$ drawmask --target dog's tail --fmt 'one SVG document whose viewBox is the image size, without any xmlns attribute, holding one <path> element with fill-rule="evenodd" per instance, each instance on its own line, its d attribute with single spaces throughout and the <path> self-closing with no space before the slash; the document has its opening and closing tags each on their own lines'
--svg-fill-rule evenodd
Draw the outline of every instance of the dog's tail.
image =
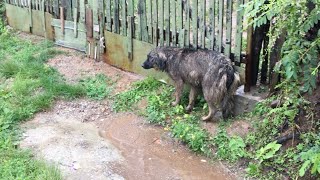
<svg viewBox="0 0 320 180">
<path fill-rule="evenodd" d="M 221 106 L 223 118 L 225 119 L 229 117 L 231 115 L 233 115 L 234 101 L 234 95 L 237 89 L 240 84 L 240 77 L 238 73 L 238 72 L 235 71 L 234 68 L 228 68 L 227 73 L 226 85 L 227 89 L 226 88 L 226 93 L 221 102 Z"/>
</svg>

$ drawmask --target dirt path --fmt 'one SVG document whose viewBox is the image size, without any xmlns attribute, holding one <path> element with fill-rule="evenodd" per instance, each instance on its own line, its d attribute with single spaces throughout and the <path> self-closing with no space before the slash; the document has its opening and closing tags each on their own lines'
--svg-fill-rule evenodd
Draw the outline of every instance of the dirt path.
<svg viewBox="0 0 320 180">
<path fill-rule="evenodd" d="M 208 159 L 198 156 L 191 152 L 184 146 L 173 140 L 168 133 L 161 128 L 146 124 L 145 120 L 131 113 L 117 113 L 111 112 L 109 101 L 93 101 L 86 99 L 81 99 L 70 102 L 62 101 L 58 101 L 50 111 L 37 114 L 35 118 L 23 125 L 24 131 L 21 147 L 31 149 L 39 156 L 48 161 L 58 164 L 63 173 L 65 179 L 87 180 L 92 179 L 96 180 L 103 179 L 129 179 L 138 180 L 151 179 L 149 180 L 164 179 L 174 180 L 179 179 L 197 179 L 202 180 L 236 179 L 234 175 L 228 171 L 224 166 L 218 163 L 210 163 Z M 86 76 L 91 76 L 98 73 L 103 73 L 117 80 L 116 91 L 121 91 L 126 89 L 133 82 L 142 78 L 141 76 L 119 70 L 104 63 L 91 60 L 84 57 L 81 53 L 68 49 L 58 48 L 69 52 L 68 55 L 60 55 L 53 59 L 49 60 L 48 64 L 58 69 L 59 72 L 64 75 L 67 81 L 73 83 Z"/>
</svg>

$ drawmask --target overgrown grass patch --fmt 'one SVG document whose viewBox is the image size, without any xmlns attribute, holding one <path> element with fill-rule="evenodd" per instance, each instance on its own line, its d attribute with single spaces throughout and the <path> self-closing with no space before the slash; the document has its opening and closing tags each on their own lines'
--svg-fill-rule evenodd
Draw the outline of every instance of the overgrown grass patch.
<svg viewBox="0 0 320 180">
<path fill-rule="evenodd" d="M 17 148 L 19 137 L 21 133 L 18 126 L 19 122 L 27 120 L 34 116 L 34 114 L 49 108 L 57 98 L 72 99 L 85 95 L 85 89 L 80 84 L 72 85 L 68 85 L 60 74 L 54 69 L 44 64 L 48 59 L 63 52 L 54 49 L 52 43 L 45 41 L 39 44 L 33 44 L 30 42 L 20 40 L 12 34 L 4 30 L 0 34 L 0 117 L 0 179 L 62 179 L 61 175 L 55 166 L 47 165 L 41 160 L 36 160 L 31 153 Z"/>
</svg>

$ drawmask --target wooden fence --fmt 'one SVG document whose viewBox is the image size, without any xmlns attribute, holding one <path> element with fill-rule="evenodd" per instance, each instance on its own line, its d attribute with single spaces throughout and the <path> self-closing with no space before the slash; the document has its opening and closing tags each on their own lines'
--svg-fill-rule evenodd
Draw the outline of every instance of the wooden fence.
<svg viewBox="0 0 320 180">
<path fill-rule="evenodd" d="M 43 32 L 54 32 L 53 38 L 56 43 L 60 45 L 73 48 L 84 51 L 91 57 L 95 59 L 102 57 L 111 64 L 127 70 L 144 74 L 146 73 L 140 67 L 140 63 L 145 59 L 146 55 L 150 49 L 156 46 L 171 46 L 212 49 L 223 53 L 234 61 L 237 66 L 245 62 L 245 58 L 248 54 L 243 43 L 246 39 L 242 31 L 243 16 L 243 12 L 239 10 L 245 0 L 6 0 L 8 20 L 10 25 L 18 29 L 22 21 L 13 22 L 13 19 L 25 18 L 29 24 L 30 28 L 29 33 L 36 30 L 32 27 L 36 20 L 31 17 L 37 12 L 41 12 L 44 16 L 39 21 L 43 21 Z M 27 10 L 26 17 L 11 12 L 18 8 Z M 50 21 L 46 15 L 50 15 Z"/>
</svg>

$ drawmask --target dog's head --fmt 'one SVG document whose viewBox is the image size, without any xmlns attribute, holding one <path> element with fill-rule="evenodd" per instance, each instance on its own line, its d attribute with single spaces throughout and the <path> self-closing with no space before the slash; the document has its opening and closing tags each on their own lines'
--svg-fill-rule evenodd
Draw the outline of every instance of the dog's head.
<svg viewBox="0 0 320 180">
<path fill-rule="evenodd" d="M 161 49 L 162 48 L 155 48 L 147 55 L 147 59 L 142 65 L 142 66 L 144 69 L 148 69 L 155 68 L 153 69 L 164 71 L 166 68 L 166 64 L 167 58 L 165 54 Z"/>
</svg>

